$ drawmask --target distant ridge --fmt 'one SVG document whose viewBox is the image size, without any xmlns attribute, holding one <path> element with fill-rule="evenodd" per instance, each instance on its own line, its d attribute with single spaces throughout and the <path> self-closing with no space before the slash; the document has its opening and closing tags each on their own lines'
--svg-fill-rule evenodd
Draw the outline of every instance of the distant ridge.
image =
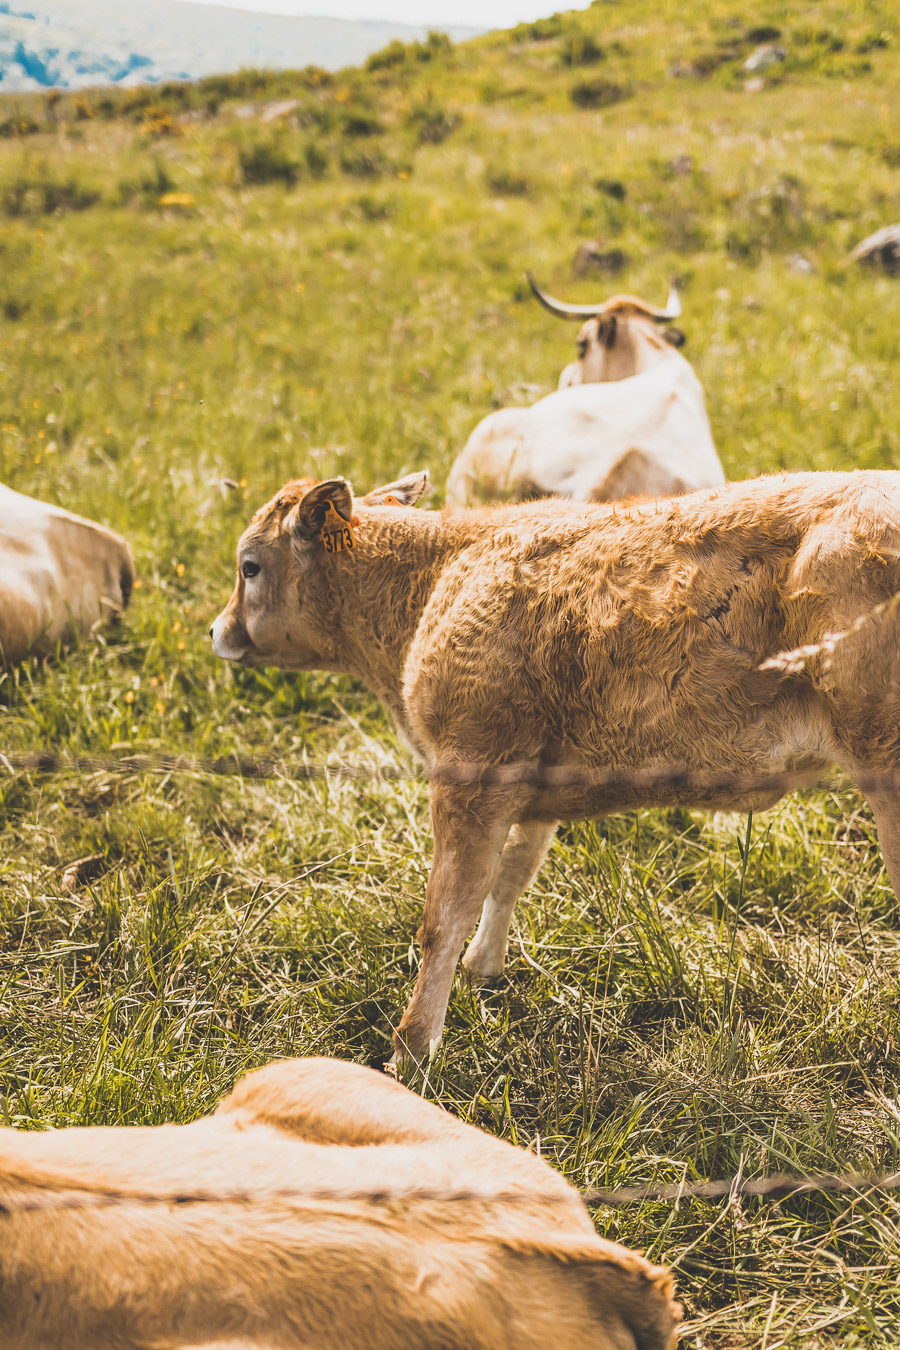
<svg viewBox="0 0 900 1350">
<path fill-rule="evenodd" d="M 396 37 L 409 42 L 425 37 L 426 27 L 383 21 L 358 21 L 259 14 L 223 5 L 195 5 L 182 0 L 0 0 L 0 92 L 25 92 L 53 87 L 71 88 L 108 83 L 127 85 L 173 79 L 189 79 L 250 66 L 287 68 L 318 65 L 331 70 L 358 63 Z M 458 26 L 443 27 L 455 41 L 484 30 Z"/>
</svg>

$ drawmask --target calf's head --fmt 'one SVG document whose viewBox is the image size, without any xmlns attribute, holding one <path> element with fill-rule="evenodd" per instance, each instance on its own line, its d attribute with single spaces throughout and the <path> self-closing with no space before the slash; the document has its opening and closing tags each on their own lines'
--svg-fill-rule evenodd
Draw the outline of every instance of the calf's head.
<svg viewBox="0 0 900 1350">
<path fill-rule="evenodd" d="M 341 636 L 335 613 L 336 590 L 355 563 L 356 507 L 411 506 L 429 485 L 425 471 L 375 489 L 355 504 L 351 486 L 343 477 L 321 482 L 310 479 L 291 480 L 257 512 L 237 544 L 237 579 L 231 598 L 210 629 L 214 652 L 220 658 L 247 666 L 276 666 L 287 670 L 341 669 Z"/>
<path fill-rule="evenodd" d="M 665 309 L 657 309 L 634 297 L 622 295 L 594 305 L 572 305 L 556 300 L 541 289 L 529 273 L 529 283 L 535 296 L 543 306 L 558 317 L 583 322 L 576 341 L 578 358 L 562 372 L 560 388 L 576 384 L 611 381 L 627 378 L 644 368 L 648 355 L 665 353 L 668 346 L 682 346 L 685 339 L 680 330 L 672 328 L 659 332 L 657 325 L 670 323 L 681 314 L 680 300 L 673 281 Z"/>
</svg>

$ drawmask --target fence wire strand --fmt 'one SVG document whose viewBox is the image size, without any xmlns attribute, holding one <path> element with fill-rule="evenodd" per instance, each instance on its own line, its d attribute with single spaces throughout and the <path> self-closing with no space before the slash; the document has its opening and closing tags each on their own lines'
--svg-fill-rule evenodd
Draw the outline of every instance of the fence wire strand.
<svg viewBox="0 0 900 1350">
<path fill-rule="evenodd" d="M 154 753 L 101 756 L 68 754 L 42 750 L 25 753 L 0 751 L 0 769 L 11 775 L 23 772 L 48 775 L 81 774 L 226 776 L 252 780 L 384 782 L 410 781 L 482 786 L 521 786 L 546 791 L 571 787 L 616 792 L 642 791 L 652 795 L 786 792 L 813 785 L 838 766 L 823 765 L 750 773 L 714 768 L 693 769 L 683 762 L 637 767 L 615 765 L 595 768 L 580 763 L 525 761 L 495 762 L 464 760 L 445 761 L 431 767 L 340 761 L 313 762 L 258 759 L 236 755 L 207 758 Z M 850 778 L 863 791 L 900 791 L 900 771 L 850 773 Z"/>
<path fill-rule="evenodd" d="M 334 1187 L 238 1189 L 218 1192 L 203 1190 L 160 1193 L 98 1189 L 84 1194 L 59 1194 L 30 1181 L 26 1184 L 40 1193 L 0 1197 L 0 1219 L 30 1213 L 58 1211 L 82 1211 L 131 1205 L 183 1207 L 208 1204 L 251 1206 L 264 1203 L 396 1205 L 406 1203 L 437 1204 L 568 1204 L 572 1196 L 558 1193 L 477 1190 L 470 1187 L 454 1190 L 413 1187 L 402 1191 L 384 1188 L 351 1191 Z M 726 1198 L 731 1202 L 744 1197 L 796 1196 L 823 1193 L 874 1192 L 900 1190 L 900 1172 L 881 1174 L 818 1174 L 796 1177 L 783 1173 L 748 1181 L 739 1174 L 722 1180 L 590 1189 L 577 1193 L 587 1208 L 620 1207 L 635 1204 L 699 1199 L 712 1200 Z"/>
</svg>

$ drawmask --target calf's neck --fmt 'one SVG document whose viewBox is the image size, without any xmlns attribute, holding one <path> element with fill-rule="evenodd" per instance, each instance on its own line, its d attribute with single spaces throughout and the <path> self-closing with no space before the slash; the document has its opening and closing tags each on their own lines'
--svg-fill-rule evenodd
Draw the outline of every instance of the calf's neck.
<svg viewBox="0 0 900 1350">
<path fill-rule="evenodd" d="M 604 815 L 629 806 L 678 804 L 718 809 L 759 809 L 775 802 L 784 788 L 758 779 L 835 764 L 863 780 L 900 770 L 900 685 L 897 680 L 898 618 L 891 599 L 900 589 L 900 473 L 859 472 L 777 475 L 663 501 L 590 505 L 554 501 L 454 512 L 411 510 L 427 479 L 417 474 L 356 500 L 345 480 L 291 482 L 257 513 L 238 545 L 238 577 L 233 595 L 211 630 L 217 655 L 245 665 L 350 672 L 380 697 L 429 768 L 434 850 L 421 932 L 422 964 L 413 996 L 394 1037 L 398 1056 L 425 1057 L 440 1040 L 457 962 L 468 934 L 478 925 L 463 961 L 473 976 L 486 979 L 502 972 L 514 904 L 541 866 L 559 819 Z M 882 781 L 868 792 L 890 880 L 900 896 L 900 797 Z M 336 520 L 346 531 L 339 549 L 325 539 Z"/>
</svg>

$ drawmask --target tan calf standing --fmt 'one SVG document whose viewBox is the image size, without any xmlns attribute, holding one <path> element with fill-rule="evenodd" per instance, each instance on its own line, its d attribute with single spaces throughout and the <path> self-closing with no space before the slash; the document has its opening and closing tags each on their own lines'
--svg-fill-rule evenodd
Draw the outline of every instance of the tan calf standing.
<svg viewBox="0 0 900 1350">
<path fill-rule="evenodd" d="M 591 506 L 554 502 L 439 514 L 384 504 L 385 496 L 411 504 L 424 489 L 424 474 L 373 492 L 356 504 L 345 480 L 291 482 L 257 513 L 238 545 L 238 578 L 233 596 L 211 630 L 217 655 L 246 665 L 342 671 L 356 675 L 379 695 L 430 769 L 434 851 L 421 935 L 423 966 L 395 1039 L 398 1055 L 426 1056 L 439 1042 L 457 962 L 467 935 L 479 924 L 464 963 L 479 978 L 501 973 L 513 907 L 546 855 L 556 822 L 650 804 L 742 809 L 772 805 L 782 789 L 743 790 L 702 780 L 724 772 L 760 776 L 835 764 L 854 775 L 900 771 L 899 621 L 890 606 L 827 651 L 766 665 L 777 653 L 819 643 L 900 591 L 900 474 L 888 472 L 779 475 L 659 502 Z M 868 793 L 892 885 L 900 896 L 900 809 L 896 792 L 883 789 Z"/>
</svg>

